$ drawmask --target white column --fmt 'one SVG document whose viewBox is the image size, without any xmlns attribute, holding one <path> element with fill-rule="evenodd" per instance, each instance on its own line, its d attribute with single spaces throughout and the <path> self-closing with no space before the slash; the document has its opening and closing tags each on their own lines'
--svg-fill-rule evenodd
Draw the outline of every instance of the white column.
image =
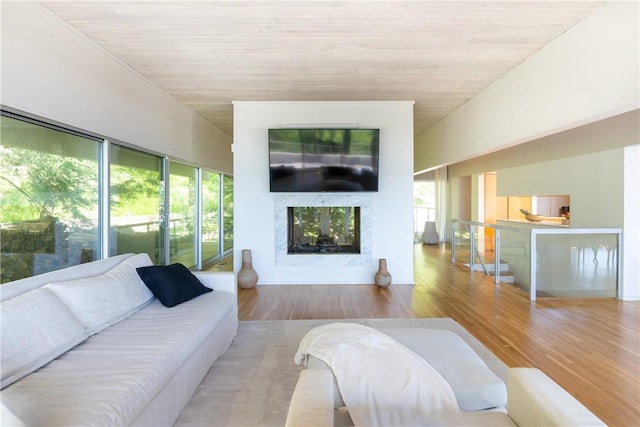
<svg viewBox="0 0 640 427">
<path fill-rule="evenodd" d="M 622 279 L 619 291 L 619 299 L 626 300 L 640 300 L 640 193 L 640 145 L 624 147 L 624 217 L 622 253 L 623 254 L 621 267 Z"/>
</svg>

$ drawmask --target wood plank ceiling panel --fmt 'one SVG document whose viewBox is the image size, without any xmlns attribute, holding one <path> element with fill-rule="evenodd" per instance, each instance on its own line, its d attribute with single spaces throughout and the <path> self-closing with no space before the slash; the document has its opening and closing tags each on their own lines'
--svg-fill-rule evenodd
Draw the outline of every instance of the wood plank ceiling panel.
<svg viewBox="0 0 640 427">
<path fill-rule="evenodd" d="M 231 136 L 233 127 L 232 100 L 415 100 L 415 133 L 419 133 L 454 110 L 485 87 L 525 60 L 601 5 L 602 1 L 370 1 L 344 0 L 340 1 L 132 1 L 43 1 L 44 6 L 130 67 Z"/>
</svg>

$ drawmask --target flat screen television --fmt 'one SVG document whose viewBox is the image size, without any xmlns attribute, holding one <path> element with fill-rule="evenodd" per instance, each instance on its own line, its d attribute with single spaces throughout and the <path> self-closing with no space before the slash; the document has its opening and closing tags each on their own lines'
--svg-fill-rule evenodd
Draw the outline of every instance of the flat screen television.
<svg viewBox="0 0 640 427">
<path fill-rule="evenodd" d="M 270 192 L 378 192 L 379 136 L 379 129 L 307 129 L 268 129 L 269 146 Z"/>
</svg>

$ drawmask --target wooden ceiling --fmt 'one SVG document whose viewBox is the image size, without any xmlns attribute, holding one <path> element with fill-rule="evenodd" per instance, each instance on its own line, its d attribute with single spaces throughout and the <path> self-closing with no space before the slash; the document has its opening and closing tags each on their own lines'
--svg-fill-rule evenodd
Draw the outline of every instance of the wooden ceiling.
<svg viewBox="0 0 640 427">
<path fill-rule="evenodd" d="M 121 61 L 231 136 L 233 129 L 232 101 L 414 100 L 415 134 L 420 133 L 522 62 L 602 5 L 604 1 L 518 1 L 401 1 L 348 0 L 328 1 L 309 0 L 219 1 L 42 1 L 43 5 Z"/>
</svg>

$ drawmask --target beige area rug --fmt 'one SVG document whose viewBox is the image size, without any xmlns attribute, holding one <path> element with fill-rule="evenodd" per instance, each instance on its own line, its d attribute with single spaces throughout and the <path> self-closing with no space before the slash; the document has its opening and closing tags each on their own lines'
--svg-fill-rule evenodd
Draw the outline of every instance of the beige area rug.
<svg viewBox="0 0 640 427">
<path fill-rule="evenodd" d="M 261 426 L 284 426 L 288 407 L 301 367 L 294 363 L 294 356 L 300 340 L 306 332 L 318 325 L 335 322 L 354 322 L 378 328 L 425 328 L 451 330 L 461 336 L 497 375 L 504 380 L 507 367 L 455 321 L 449 318 L 421 318 L 417 319 L 367 319 L 260 321 L 242 321 L 236 338 L 230 347 L 211 369 L 175 423 L 177 427 L 198 426 L 240 426 L 244 427 Z"/>
</svg>

